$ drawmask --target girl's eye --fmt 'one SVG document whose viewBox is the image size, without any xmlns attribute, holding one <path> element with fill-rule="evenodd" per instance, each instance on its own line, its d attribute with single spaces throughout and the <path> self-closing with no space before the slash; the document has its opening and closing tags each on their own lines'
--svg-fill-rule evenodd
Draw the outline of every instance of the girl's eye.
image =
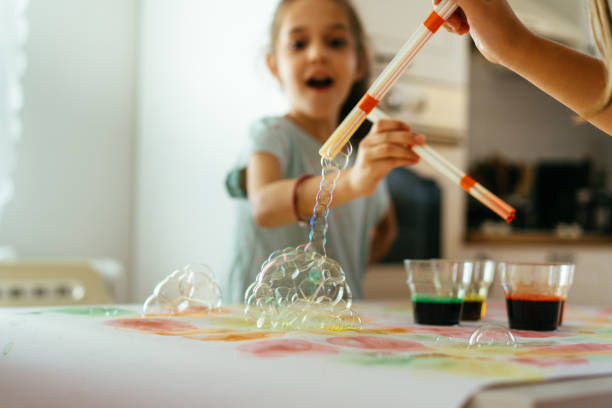
<svg viewBox="0 0 612 408">
<path fill-rule="evenodd" d="M 290 43 L 290 47 L 295 50 L 300 50 L 306 47 L 306 41 L 302 40 L 295 40 Z"/>
<path fill-rule="evenodd" d="M 346 46 L 347 42 L 347 40 L 343 38 L 334 38 L 329 40 L 329 46 L 333 48 L 342 48 Z"/>
</svg>

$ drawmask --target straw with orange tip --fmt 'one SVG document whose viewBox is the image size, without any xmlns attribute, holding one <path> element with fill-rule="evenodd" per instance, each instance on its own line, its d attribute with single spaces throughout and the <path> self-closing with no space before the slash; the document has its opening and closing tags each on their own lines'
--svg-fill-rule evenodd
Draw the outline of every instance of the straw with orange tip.
<svg viewBox="0 0 612 408">
<path fill-rule="evenodd" d="M 340 151 L 363 122 L 371 111 L 379 102 L 405 70 L 415 56 L 430 38 L 457 8 L 453 0 L 442 0 L 400 49 L 383 71 L 373 83 L 360 101 L 349 113 L 319 150 L 319 154 L 324 157 L 334 158 Z"/>
<path fill-rule="evenodd" d="M 515 218 L 516 210 L 509 205 L 466 174 L 457 168 L 445 158 L 430 147 L 426 145 L 413 145 L 412 149 L 419 157 L 448 178 L 457 184 L 467 192 L 497 214 L 509 224 Z M 388 115 L 378 108 L 374 108 L 367 117 L 372 121 L 383 119 L 391 119 Z"/>
</svg>

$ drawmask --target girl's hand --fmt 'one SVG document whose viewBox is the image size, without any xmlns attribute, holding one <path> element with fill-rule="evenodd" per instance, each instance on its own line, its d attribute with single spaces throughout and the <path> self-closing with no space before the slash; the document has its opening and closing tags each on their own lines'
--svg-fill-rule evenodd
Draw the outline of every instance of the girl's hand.
<svg viewBox="0 0 612 408">
<path fill-rule="evenodd" d="M 379 182 L 395 167 L 410 165 L 417 163 L 419 158 L 412 150 L 411 146 L 424 144 L 424 136 L 412 133 L 409 126 L 403 122 L 389 119 L 376 121 L 369 134 L 360 143 L 354 166 L 347 170 L 349 183 L 354 193 L 358 196 L 368 196 L 374 192 Z"/>
<path fill-rule="evenodd" d="M 527 38 L 531 34 L 516 16 L 506 0 L 454 0 L 459 7 L 444 25 L 448 31 L 462 35 L 469 31 L 479 51 L 491 62 L 510 67 Z M 433 4 L 437 5 L 441 0 L 433 0 Z"/>
</svg>

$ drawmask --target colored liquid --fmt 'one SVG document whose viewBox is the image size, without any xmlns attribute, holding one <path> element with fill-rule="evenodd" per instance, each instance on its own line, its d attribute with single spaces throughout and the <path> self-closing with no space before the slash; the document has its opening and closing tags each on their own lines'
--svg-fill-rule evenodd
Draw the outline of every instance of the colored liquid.
<svg viewBox="0 0 612 408">
<path fill-rule="evenodd" d="M 563 322 L 565 310 L 565 300 L 562 300 L 561 303 L 561 311 L 559 317 L 559 321 L 558 326 L 561 326 Z"/>
<path fill-rule="evenodd" d="M 461 316 L 462 299 L 444 297 L 442 298 L 434 298 L 413 296 L 414 321 L 419 324 L 436 325 L 454 325 L 458 324 Z"/>
<path fill-rule="evenodd" d="M 463 303 L 461 316 L 461 320 L 466 321 L 477 321 L 481 319 L 484 315 L 485 310 L 486 306 L 486 302 L 481 299 L 466 299 Z"/>
<path fill-rule="evenodd" d="M 560 298 L 548 297 L 547 298 L 534 296 L 533 298 L 523 297 L 506 297 L 507 309 L 510 327 L 512 329 L 528 330 L 547 331 L 555 330 L 562 320 L 562 312 L 564 300 Z"/>
</svg>

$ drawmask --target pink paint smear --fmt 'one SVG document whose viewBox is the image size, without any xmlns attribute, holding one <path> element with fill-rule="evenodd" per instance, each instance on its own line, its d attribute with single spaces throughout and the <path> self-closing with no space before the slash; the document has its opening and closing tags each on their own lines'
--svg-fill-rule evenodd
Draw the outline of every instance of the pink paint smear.
<svg viewBox="0 0 612 408">
<path fill-rule="evenodd" d="M 252 354 L 261 357 L 279 357 L 298 354 L 335 354 L 339 352 L 336 348 L 324 345 L 314 343 L 303 340 L 283 339 L 277 340 L 270 340 L 253 343 L 245 344 L 238 347 L 240 351 Z"/>
<path fill-rule="evenodd" d="M 114 327 L 156 333 L 177 333 L 197 329 L 197 327 L 190 324 L 168 319 L 156 318 L 133 318 L 129 319 L 118 319 L 106 321 L 105 324 Z"/>
<path fill-rule="evenodd" d="M 381 350 L 408 351 L 422 351 L 429 350 L 429 348 L 420 343 L 416 342 L 398 339 L 391 339 L 382 337 L 370 336 L 351 336 L 349 337 L 331 337 L 326 339 L 327 342 L 338 346 L 364 349 Z"/>
</svg>

